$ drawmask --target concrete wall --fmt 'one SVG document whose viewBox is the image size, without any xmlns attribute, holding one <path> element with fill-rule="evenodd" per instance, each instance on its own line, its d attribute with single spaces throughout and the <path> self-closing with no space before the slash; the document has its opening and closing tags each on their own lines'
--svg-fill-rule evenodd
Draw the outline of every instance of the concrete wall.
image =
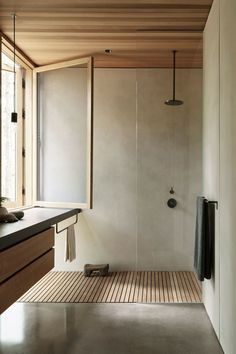
<svg viewBox="0 0 236 354">
<path fill-rule="evenodd" d="M 165 100 L 170 97 L 171 89 L 172 72 L 168 70 L 145 70 L 137 71 L 137 107 L 138 141 L 137 160 L 138 164 L 137 169 L 138 186 L 137 190 L 138 240 L 137 256 L 139 269 L 177 270 L 192 269 L 195 225 L 195 203 L 196 195 L 201 193 L 201 112 L 202 108 L 201 93 L 201 70 L 177 70 L 177 98 L 184 100 L 184 105 L 177 107 L 168 106 L 164 104 Z M 167 208 L 166 202 L 171 197 L 169 193 L 171 186 L 174 186 L 175 197 L 179 205 L 174 209 Z"/>
<path fill-rule="evenodd" d="M 202 70 L 186 70 L 182 69 L 177 71 L 177 98 L 184 100 L 184 105 L 179 107 L 168 107 L 163 102 L 171 96 L 172 71 L 165 69 L 96 69 L 95 74 L 95 110 L 94 133 L 94 210 L 83 212 L 76 227 L 77 241 L 77 259 L 70 264 L 63 262 L 64 244 L 64 234 L 56 238 L 56 269 L 82 269 L 84 264 L 89 262 L 93 263 L 108 262 L 112 269 L 192 270 L 195 221 L 195 199 L 197 194 L 201 194 L 201 113 L 202 109 L 201 96 Z M 169 209 L 166 204 L 170 196 L 169 191 L 172 184 L 176 191 L 175 196 L 178 202 L 176 209 Z"/>
</svg>

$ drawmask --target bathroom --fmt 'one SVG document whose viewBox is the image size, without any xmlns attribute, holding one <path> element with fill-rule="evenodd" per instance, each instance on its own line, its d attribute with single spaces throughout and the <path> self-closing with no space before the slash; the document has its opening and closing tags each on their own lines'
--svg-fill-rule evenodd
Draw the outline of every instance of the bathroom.
<svg viewBox="0 0 236 354">
<path fill-rule="evenodd" d="M 160 353 L 218 353 L 235 354 L 235 251 L 234 231 L 235 129 L 234 76 L 235 49 L 234 43 L 236 6 L 232 0 L 183 1 L 154 0 L 106 5 L 100 0 L 95 0 L 87 5 L 79 0 L 65 4 L 64 0 L 49 0 L 49 9 L 43 2 L 37 5 L 23 0 L 22 7 L 9 5 L 4 1 L 0 4 L 1 46 L 1 210 L 9 209 L 1 218 L 0 233 L 0 352 L 4 354 L 23 352 L 27 354 L 39 351 L 62 353 L 154 353 L 160 348 Z M 196 202 L 199 195 L 214 203 L 213 250 L 210 279 L 199 282 L 194 267 L 197 210 Z M 91 265 L 98 269 L 89 278 L 83 270 Z M 104 277 L 99 273 L 108 266 L 110 271 Z M 15 331 L 6 330 L 14 323 Z"/>
</svg>

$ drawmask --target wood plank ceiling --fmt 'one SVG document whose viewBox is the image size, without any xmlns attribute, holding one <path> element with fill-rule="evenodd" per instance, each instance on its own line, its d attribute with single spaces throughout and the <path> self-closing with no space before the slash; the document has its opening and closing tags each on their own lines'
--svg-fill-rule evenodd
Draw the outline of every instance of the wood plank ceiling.
<svg viewBox="0 0 236 354">
<path fill-rule="evenodd" d="M 12 13 L 16 13 L 17 17 L 16 26 L 16 42 L 19 48 L 30 57 L 36 65 L 41 65 L 58 62 L 63 60 L 90 55 L 95 56 L 95 67 L 170 67 L 172 63 L 171 50 L 177 49 L 177 67 L 202 67 L 202 34 L 213 0 L 93 0 L 0 0 L 0 31 L 12 40 Z M 112 49 L 112 54 L 106 54 L 105 49 Z"/>
</svg>

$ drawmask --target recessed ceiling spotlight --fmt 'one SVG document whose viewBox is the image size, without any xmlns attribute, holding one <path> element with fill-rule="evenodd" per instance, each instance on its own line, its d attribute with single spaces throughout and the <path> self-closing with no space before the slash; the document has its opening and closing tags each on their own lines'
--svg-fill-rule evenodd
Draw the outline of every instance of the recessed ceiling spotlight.
<svg viewBox="0 0 236 354">
<path fill-rule="evenodd" d="M 110 49 L 105 49 L 105 53 L 110 54 L 112 53 L 112 50 Z"/>
</svg>

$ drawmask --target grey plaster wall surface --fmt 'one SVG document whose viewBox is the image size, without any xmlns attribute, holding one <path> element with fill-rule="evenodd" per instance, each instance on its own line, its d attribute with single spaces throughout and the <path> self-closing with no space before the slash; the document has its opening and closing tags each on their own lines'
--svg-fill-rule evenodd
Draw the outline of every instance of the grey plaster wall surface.
<svg viewBox="0 0 236 354">
<path fill-rule="evenodd" d="M 195 226 L 195 198 L 201 191 L 201 97 L 202 71 L 197 69 L 182 69 L 177 71 L 177 97 L 186 101 L 182 107 L 167 107 L 163 102 L 171 96 L 172 71 L 167 69 L 95 69 L 94 156 L 94 210 L 84 211 L 79 217 L 79 222 L 76 226 L 77 244 L 77 259 L 71 263 L 63 263 L 64 235 L 56 239 L 56 269 L 78 270 L 86 263 L 110 263 L 112 269 L 173 270 L 191 270 L 193 262 L 194 230 Z M 173 211 L 165 205 L 170 196 L 169 191 L 173 184 L 178 205 Z"/>
<path fill-rule="evenodd" d="M 138 138 L 137 142 L 138 150 L 137 157 L 138 165 L 137 170 L 138 186 L 137 193 L 138 201 L 137 205 L 138 209 L 138 265 L 140 269 L 160 269 L 164 270 L 179 269 L 192 269 L 195 216 L 195 203 L 196 195 L 201 193 L 201 70 L 178 70 L 177 75 L 177 98 L 184 100 L 184 105 L 177 107 L 168 106 L 163 103 L 170 96 L 171 88 L 172 72 L 168 70 L 160 70 L 146 69 L 137 71 L 137 106 Z M 169 189 L 174 186 L 176 200 L 178 204 L 175 209 L 168 208 L 166 204 L 171 195 Z"/>
</svg>

